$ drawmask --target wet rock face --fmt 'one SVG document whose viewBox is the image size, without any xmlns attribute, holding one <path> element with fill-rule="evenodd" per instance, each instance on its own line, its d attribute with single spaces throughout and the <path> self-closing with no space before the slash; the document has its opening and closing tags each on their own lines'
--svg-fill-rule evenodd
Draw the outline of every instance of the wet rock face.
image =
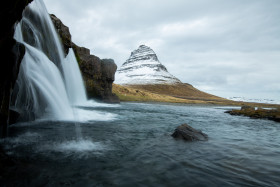
<svg viewBox="0 0 280 187">
<path fill-rule="evenodd" d="M 188 141 L 204 141 L 208 140 L 208 136 L 205 134 L 201 132 L 203 131 L 197 130 L 193 128 L 187 124 L 183 124 L 177 127 L 172 135 L 174 138 L 178 139 L 182 139 Z"/>
<path fill-rule="evenodd" d="M 102 60 L 98 57 L 94 55 L 90 54 L 90 50 L 84 47 L 80 47 L 71 41 L 71 35 L 68 27 L 63 24 L 59 18 L 54 15 L 50 15 L 50 16 L 59 35 L 63 44 L 65 55 L 68 55 L 69 48 L 73 48 L 85 83 L 87 94 L 89 98 L 96 98 L 101 100 L 105 102 L 114 103 L 120 103 L 119 99 L 116 95 L 112 93 L 112 84 L 115 79 L 115 74 L 117 67 L 113 59 L 106 59 Z"/>
<path fill-rule="evenodd" d="M 63 46 L 65 54 L 68 54 L 69 50 L 72 46 L 71 34 L 70 33 L 69 28 L 62 23 L 54 14 L 51 14 L 50 16 L 56 29 L 57 29 L 57 31 L 61 39 Z"/>
<path fill-rule="evenodd" d="M 102 59 L 101 68 L 102 73 L 103 77 L 107 79 L 108 81 L 112 81 L 112 83 L 115 79 L 115 73 L 117 69 L 117 65 L 115 63 L 113 59 Z"/>
<path fill-rule="evenodd" d="M 22 13 L 24 9 L 32 0 L 28 0 L 24 1 L 20 0 L 10 0 L 2 3 L 0 7 L 0 22 L 1 26 L 0 33 L 0 54 L 1 58 L 0 69 L 0 137 L 4 137 L 7 133 L 7 127 L 9 116 L 9 106 L 10 98 L 18 73 L 21 60 L 25 52 L 24 46 L 18 43 L 13 39 L 14 33 L 14 24 L 22 18 Z"/>
</svg>

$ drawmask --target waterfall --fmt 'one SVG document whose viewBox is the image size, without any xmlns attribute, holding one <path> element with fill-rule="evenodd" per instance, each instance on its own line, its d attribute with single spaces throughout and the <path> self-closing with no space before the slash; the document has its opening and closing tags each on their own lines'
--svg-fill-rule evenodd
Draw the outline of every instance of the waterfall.
<svg viewBox="0 0 280 187">
<path fill-rule="evenodd" d="M 66 87 L 70 102 L 74 105 L 78 105 L 85 104 L 87 100 L 85 88 L 83 84 L 83 81 L 79 68 L 73 49 L 71 47 L 67 56 L 64 60 L 62 64 L 63 72 L 65 77 Z"/>
<path fill-rule="evenodd" d="M 17 41 L 25 45 L 26 51 L 21 64 L 19 73 L 11 100 L 11 108 L 19 112 L 23 116 L 29 120 L 32 119 L 39 119 L 43 118 L 59 120 L 70 120 L 74 119 L 73 105 L 78 105 L 83 103 L 87 100 L 81 74 L 74 54 L 72 48 L 65 59 L 63 49 L 57 34 L 43 1 L 39 0 L 35 0 L 24 10 L 22 20 L 17 24 L 14 37 Z"/>
</svg>

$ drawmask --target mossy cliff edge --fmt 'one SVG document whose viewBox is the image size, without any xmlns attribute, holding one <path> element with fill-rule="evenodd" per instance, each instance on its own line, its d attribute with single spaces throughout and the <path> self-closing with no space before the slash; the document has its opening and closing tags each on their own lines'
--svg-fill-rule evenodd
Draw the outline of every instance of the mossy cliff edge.
<svg viewBox="0 0 280 187">
<path fill-rule="evenodd" d="M 55 16 L 56 15 L 51 14 L 50 16 L 59 35 L 64 48 L 65 55 L 67 55 L 69 51 L 69 48 L 73 48 L 74 51 L 82 73 L 86 88 L 88 97 L 91 98 L 96 98 L 109 103 L 119 103 L 119 99 L 116 95 L 112 93 L 112 84 L 115 78 L 115 73 L 117 69 L 117 66 L 112 59 L 101 59 L 94 55 L 90 54 L 90 50 L 84 47 L 81 47 L 72 42 L 70 32 L 68 27 L 64 25 L 60 19 Z"/>
</svg>

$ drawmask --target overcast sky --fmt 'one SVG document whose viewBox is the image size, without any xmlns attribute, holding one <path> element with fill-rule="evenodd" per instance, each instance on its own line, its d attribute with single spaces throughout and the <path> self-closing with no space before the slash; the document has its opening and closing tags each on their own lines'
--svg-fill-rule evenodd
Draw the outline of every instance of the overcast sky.
<svg viewBox="0 0 280 187">
<path fill-rule="evenodd" d="M 119 67 L 123 64 L 133 50 L 137 49 L 139 45 L 144 44 L 152 48 L 156 53 L 161 63 L 166 66 L 169 72 L 184 82 L 189 83 L 204 91 L 224 97 L 237 96 L 256 98 L 280 99 L 280 0 L 274 0 L 101 0 L 44 0 L 49 13 L 53 13 L 62 20 L 62 22 L 70 28 L 73 42 L 90 49 L 91 53 L 102 58 L 112 58 Z"/>
</svg>

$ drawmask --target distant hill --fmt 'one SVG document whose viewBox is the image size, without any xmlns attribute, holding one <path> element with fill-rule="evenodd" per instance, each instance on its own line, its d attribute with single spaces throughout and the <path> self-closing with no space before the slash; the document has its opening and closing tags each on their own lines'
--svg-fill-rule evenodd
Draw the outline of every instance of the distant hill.
<svg viewBox="0 0 280 187">
<path fill-rule="evenodd" d="M 178 83 L 176 84 L 165 84 L 137 85 L 126 85 L 129 87 L 136 89 L 144 90 L 153 93 L 171 96 L 177 98 L 192 100 L 214 101 L 229 101 L 229 100 L 219 97 L 201 91 L 195 88 L 191 85 L 186 83 Z"/>
<path fill-rule="evenodd" d="M 113 93 L 117 95 L 120 99 L 122 101 L 128 101 L 149 102 L 160 102 L 177 103 L 198 104 L 215 104 L 226 105 L 234 105 L 235 102 L 232 103 L 230 100 L 219 99 L 215 98 L 215 96 L 212 98 L 208 97 L 200 98 L 191 97 L 187 98 L 180 97 L 176 97 L 169 95 L 163 94 L 158 92 L 158 93 L 142 89 L 144 87 L 126 86 L 114 84 L 113 85 L 113 90 L 112 88 Z"/>
<path fill-rule="evenodd" d="M 235 101 L 229 100 L 222 98 L 200 91 L 188 84 L 166 85 L 120 85 L 114 84 L 112 89 L 113 93 L 119 97 L 121 101 L 125 101 L 148 102 L 161 102 L 172 103 L 193 104 L 214 105 L 241 106 L 246 105 L 256 107 L 279 108 L 280 105 L 274 104 L 270 104 L 249 102 L 245 102 Z"/>
</svg>

